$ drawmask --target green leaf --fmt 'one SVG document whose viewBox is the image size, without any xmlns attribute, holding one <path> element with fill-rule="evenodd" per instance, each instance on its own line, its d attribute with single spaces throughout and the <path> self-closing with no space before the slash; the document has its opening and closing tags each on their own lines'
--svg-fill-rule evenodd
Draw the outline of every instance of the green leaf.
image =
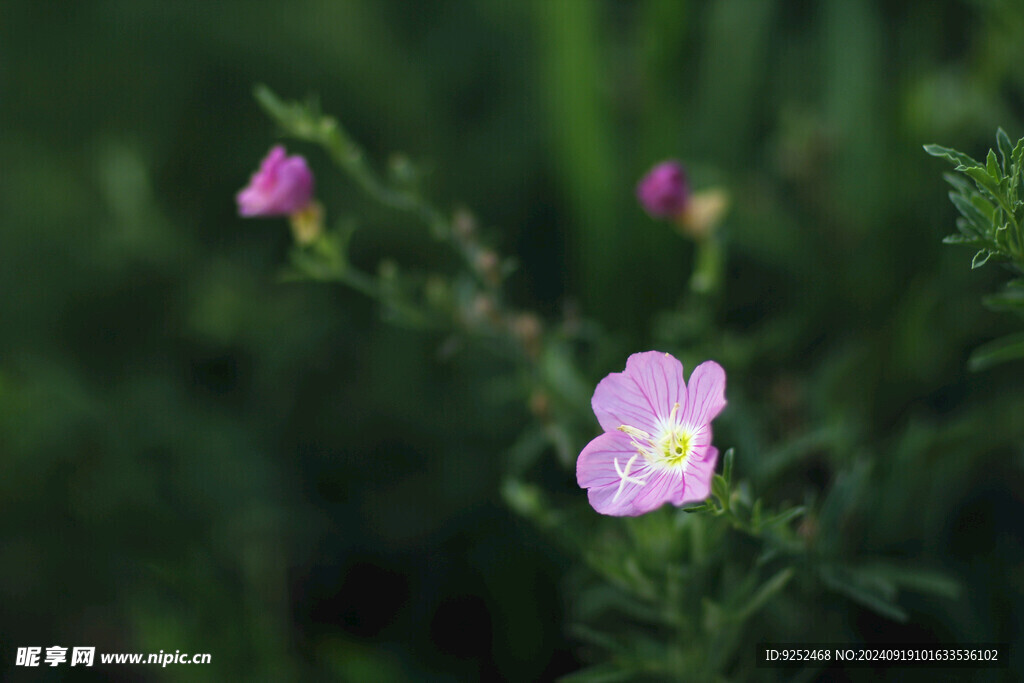
<svg viewBox="0 0 1024 683">
<path fill-rule="evenodd" d="M 895 586 L 876 578 L 859 576 L 855 571 L 846 568 L 830 567 L 823 567 L 819 574 L 824 584 L 829 588 L 876 612 L 881 615 L 900 622 L 907 622 L 908 616 L 906 612 L 891 602 L 895 596 Z"/>
<path fill-rule="evenodd" d="M 636 676 L 635 668 L 622 668 L 614 663 L 603 663 L 584 668 L 566 675 L 558 679 L 562 683 L 613 683 L 634 680 Z"/>
<path fill-rule="evenodd" d="M 990 149 L 986 159 L 986 168 L 988 175 L 998 180 L 1002 177 L 1001 169 L 995 152 Z"/>
<path fill-rule="evenodd" d="M 943 243 L 946 244 L 957 245 L 980 246 L 985 244 L 984 240 L 982 240 L 976 237 L 971 237 L 965 234 L 952 234 L 943 238 Z"/>
<path fill-rule="evenodd" d="M 943 173 L 943 178 L 961 194 L 965 196 L 971 196 L 976 194 L 975 188 L 965 179 L 961 176 L 954 173 Z"/>
<path fill-rule="evenodd" d="M 1013 146 L 1007 133 L 1000 127 L 997 131 L 996 137 L 1004 174 L 1009 174 L 1012 165 L 1013 155 Z"/>
<path fill-rule="evenodd" d="M 729 447 L 724 456 L 723 476 L 727 484 L 731 484 L 734 458 L 734 449 Z"/>
<path fill-rule="evenodd" d="M 958 170 L 964 173 L 976 181 L 978 185 L 988 191 L 994 197 L 999 197 L 999 183 L 998 179 L 989 174 L 987 170 L 980 166 L 974 166 L 970 167 L 958 167 Z"/>
<path fill-rule="evenodd" d="M 972 353 L 968 362 L 968 367 L 974 371 L 980 371 L 1004 362 L 1024 358 L 1024 333 L 1015 333 L 995 340 L 985 344 L 978 348 Z"/>
<path fill-rule="evenodd" d="M 795 570 L 791 566 L 780 571 L 765 582 L 760 588 L 749 600 L 741 611 L 734 617 L 741 621 L 745 620 L 754 614 L 776 594 L 780 592 L 795 574 Z"/>
<path fill-rule="evenodd" d="M 1002 292 L 984 297 L 983 304 L 992 311 L 1018 311 L 1024 308 L 1024 290 L 1013 287 L 1009 287 Z"/>
<path fill-rule="evenodd" d="M 887 561 L 881 561 L 876 563 L 861 566 L 858 572 L 863 576 L 873 576 L 897 586 L 921 593 L 925 593 L 955 600 L 960 594 L 961 590 L 959 583 L 944 574 L 930 569 L 897 565 Z"/>
<path fill-rule="evenodd" d="M 950 192 L 949 197 L 951 201 L 960 213 L 976 228 L 978 233 L 983 234 L 987 232 L 991 227 L 991 218 L 987 218 L 974 204 L 972 201 L 960 194 L 954 192 Z"/>
<path fill-rule="evenodd" d="M 980 249 L 975 255 L 972 260 L 971 268 L 974 269 L 981 267 L 990 259 L 993 254 L 993 252 L 987 249 Z"/>
<path fill-rule="evenodd" d="M 712 494 L 717 497 L 724 507 L 728 509 L 729 501 L 729 486 L 725 479 L 721 475 L 715 474 L 712 481 Z"/>
<path fill-rule="evenodd" d="M 929 155 L 945 158 L 951 162 L 960 166 L 980 166 L 981 164 L 969 156 L 956 150 L 932 144 L 922 146 Z"/>
<path fill-rule="evenodd" d="M 762 524 L 763 527 L 767 527 L 786 524 L 790 521 L 802 515 L 806 512 L 806 508 L 803 506 L 797 506 L 768 518 Z"/>
<path fill-rule="evenodd" d="M 996 207 L 992 203 L 976 192 L 972 192 L 970 196 L 970 202 L 987 220 L 989 224 L 993 223 L 996 219 L 997 211 Z"/>
</svg>

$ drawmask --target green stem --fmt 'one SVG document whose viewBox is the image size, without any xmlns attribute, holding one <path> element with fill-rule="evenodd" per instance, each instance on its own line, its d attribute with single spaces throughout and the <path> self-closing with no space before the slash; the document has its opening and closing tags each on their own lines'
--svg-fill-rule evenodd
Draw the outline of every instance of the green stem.
<svg viewBox="0 0 1024 683">
<path fill-rule="evenodd" d="M 696 261 L 690 282 L 690 289 L 697 294 L 711 294 L 717 291 L 720 285 L 724 258 L 724 253 L 720 241 L 713 235 L 697 241 Z"/>
</svg>

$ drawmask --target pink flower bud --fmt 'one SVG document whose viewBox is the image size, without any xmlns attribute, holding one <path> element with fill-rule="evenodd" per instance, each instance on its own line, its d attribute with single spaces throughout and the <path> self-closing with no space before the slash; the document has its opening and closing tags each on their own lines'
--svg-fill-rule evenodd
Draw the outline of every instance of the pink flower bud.
<svg viewBox="0 0 1024 683">
<path fill-rule="evenodd" d="M 638 200 L 647 213 L 655 218 L 673 218 L 682 212 L 689 200 L 689 191 L 685 171 L 678 161 L 667 161 L 654 166 L 637 184 L 636 192 Z"/>
<path fill-rule="evenodd" d="M 292 214 L 304 209 L 310 204 L 313 194 L 313 177 L 305 159 L 298 155 L 287 157 L 283 146 L 278 145 L 273 148 L 262 162 L 259 169 L 252 177 L 249 184 L 238 193 L 236 197 L 241 217 L 279 216 Z"/>
</svg>

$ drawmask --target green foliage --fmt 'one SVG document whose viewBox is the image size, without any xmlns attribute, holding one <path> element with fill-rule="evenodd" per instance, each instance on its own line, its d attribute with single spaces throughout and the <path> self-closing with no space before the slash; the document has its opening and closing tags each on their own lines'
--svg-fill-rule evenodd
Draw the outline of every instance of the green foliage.
<svg viewBox="0 0 1024 683">
<path fill-rule="evenodd" d="M 780 0 L 528 2 L 152 2 L 52 3 L 0 2 L 0 259 L 0 441 L 4 460 L 0 627 L 10 644 L 93 644 L 108 651 L 180 648 L 213 653 L 209 668 L 124 671 L 147 680 L 550 680 L 581 670 L 577 678 L 724 680 L 841 680 L 857 671 L 757 669 L 752 654 L 759 641 L 1006 643 L 1024 652 L 1017 615 L 1024 611 L 1020 363 L 971 374 L 964 359 L 980 344 L 1020 332 L 1019 319 L 983 309 L 1020 310 L 1011 260 L 944 248 L 934 231 L 951 217 L 924 140 L 984 152 L 990 130 L 1024 131 L 1024 15 L 1015 1 L 787 3 Z M 576 484 L 571 464 L 597 427 L 588 403 L 595 384 L 634 350 L 669 350 L 688 366 L 712 357 L 729 371 L 728 407 L 714 427 L 726 484 L 702 512 L 663 510 L 635 521 L 599 519 Z M 308 156 L 327 215 L 324 241 L 293 246 L 285 221 L 241 221 L 232 202 L 275 132 L 249 95 L 257 82 L 292 98 L 314 91 L 345 128 L 288 138 L 289 152 Z M 712 291 L 695 297 L 687 284 L 707 254 L 635 205 L 634 181 L 658 159 L 683 160 L 696 190 L 724 186 L 732 197 Z M 346 168 L 354 140 L 372 181 L 400 197 L 428 198 L 451 228 L 465 215 L 448 197 L 476 209 L 474 247 L 500 250 L 498 289 L 411 210 L 376 201 Z M 500 325 L 467 315 L 479 293 L 497 297 L 507 323 L 530 310 L 543 323 L 537 360 Z M 982 226 L 1003 207 L 966 173 L 951 174 L 984 200 L 967 208 Z M 902 668 L 865 672 L 864 678 L 903 681 L 936 677 Z M 1022 679 L 1016 657 L 1005 670 L 973 680 Z M 0 678 L 20 678 L 7 648 Z M 724 450 L 733 445 L 736 459 L 728 477 Z"/>
<path fill-rule="evenodd" d="M 958 234 L 947 236 L 943 243 L 978 248 L 971 262 L 972 269 L 981 267 L 992 259 L 1001 262 L 1017 276 L 1024 274 L 1024 137 L 1013 144 L 1005 131 L 999 127 L 996 135 L 998 154 L 991 148 L 982 163 L 961 152 L 936 145 L 925 145 L 924 150 L 933 156 L 945 158 L 955 165 L 955 171 L 973 180 L 973 184 L 958 176 L 946 175 L 946 180 L 955 188 L 948 196 L 961 215 L 957 220 Z M 973 370 L 983 370 L 1000 363 L 1024 357 L 1024 346 L 1020 334 L 1000 338 L 981 347 L 972 353 L 969 364 Z M 1007 283 L 1004 292 L 984 298 L 985 305 L 994 310 L 1008 310 L 1024 315 L 1024 290 L 1019 279 Z"/>
<path fill-rule="evenodd" d="M 887 619 L 905 623 L 910 616 L 898 603 L 900 588 L 950 599 L 959 595 L 959 584 L 939 571 L 906 567 L 884 558 L 866 562 L 843 554 L 837 541 L 815 544 L 817 533 L 834 534 L 866 495 L 871 470 L 862 461 L 839 473 L 837 483 L 811 521 L 795 529 L 793 523 L 808 515 L 807 505 L 786 505 L 771 513 L 762 497 L 753 498 L 749 481 L 734 482 L 735 450 L 729 447 L 723 455 L 722 474 L 713 474 L 708 501 L 670 512 L 664 508 L 636 519 L 597 518 L 580 504 L 557 507 L 540 486 L 527 482 L 546 446 L 554 450 L 560 464 L 571 471 L 581 438 L 573 436 L 575 418 L 570 411 L 550 413 L 546 403 L 558 393 L 580 413 L 587 391 L 563 335 L 539 335 L 527 340 L 512 321 L 514 313 L 503 309 L 502 280 L 482 273 L 472 255 L 491 250 L 478 242 L 474 230 L 458 229 L 425 199 L 377 180 L 359 149 L 333 118 L 323 116 L 314 104 L 286 103 L 262 86 L 255 96 L 287 134 L 324 146 L 337 164 L 373 199 L 388 208 L 411 213 L 460 256 L 469 273 L 448 282 L 443 274 L 430 275 L 448 291 L 458 282 L 478 281 L 480 288 L 470 291 L 470 307 L 486 295 L 490 308 L 478 323 L 474 340 L 510 339 L 529 384 L 523 388 L 545 398 L 545 409 L 534 409 L 541 428 L 528 427 L 509 451 L 502 493 L 506 503 L 582 560 L 599 580 L 574 596 L 580 603 L 573 632 L 593 649 L 601 663 L 572 675 L 569 680 L 629 680 L 637 677 L 707 679 L 750 663 L 750 652 L 741 651 L 743 629 L 768 605 L 782 598 L 788 584 L 799 575 L 805 590 L 813 584 L 842 596 Z M 341 246 L 351 233 L 343 227 L 293 251 L 294 276 L 346 284 L 396 310 L 409 310 L 407 320 L 430 316 L 429 299 L 402 295 L 415 289 L 391 264 L 374 276 L 354 272 Z M 439 327 L 460 334 L 474 312 L 454 309 L 435 319 Z M 690 306 L 712 306 L 714 290 L 691 291 Z M 704 336 L 712 333 L 714 323 L 709 316 L 695 320 Z M 754 544 L 745 548 L 737 541 L 737 532 Z M 732 577 L 719 583 L 711 577 Z"/>
</svg>

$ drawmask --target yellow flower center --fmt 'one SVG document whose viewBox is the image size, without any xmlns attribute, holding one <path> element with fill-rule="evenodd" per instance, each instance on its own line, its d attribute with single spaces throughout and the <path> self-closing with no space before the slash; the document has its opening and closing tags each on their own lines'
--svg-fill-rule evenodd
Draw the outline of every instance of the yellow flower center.
<svg viewBox="0 0 1024 683">
<path fill-rule="evenodd" d="M 618 429 L 631 437 L 633 446 L 649 465 L 659 469 L 685 468 L 687 458 L 691 452 L 694 434 L 690 426 L 677 424 L 676 417 L 679 407 L 676 402 L 668 419 L 661 424 L 661 428 L 655 436 L 632 426 L 622 425 Z"/>
</svg>

